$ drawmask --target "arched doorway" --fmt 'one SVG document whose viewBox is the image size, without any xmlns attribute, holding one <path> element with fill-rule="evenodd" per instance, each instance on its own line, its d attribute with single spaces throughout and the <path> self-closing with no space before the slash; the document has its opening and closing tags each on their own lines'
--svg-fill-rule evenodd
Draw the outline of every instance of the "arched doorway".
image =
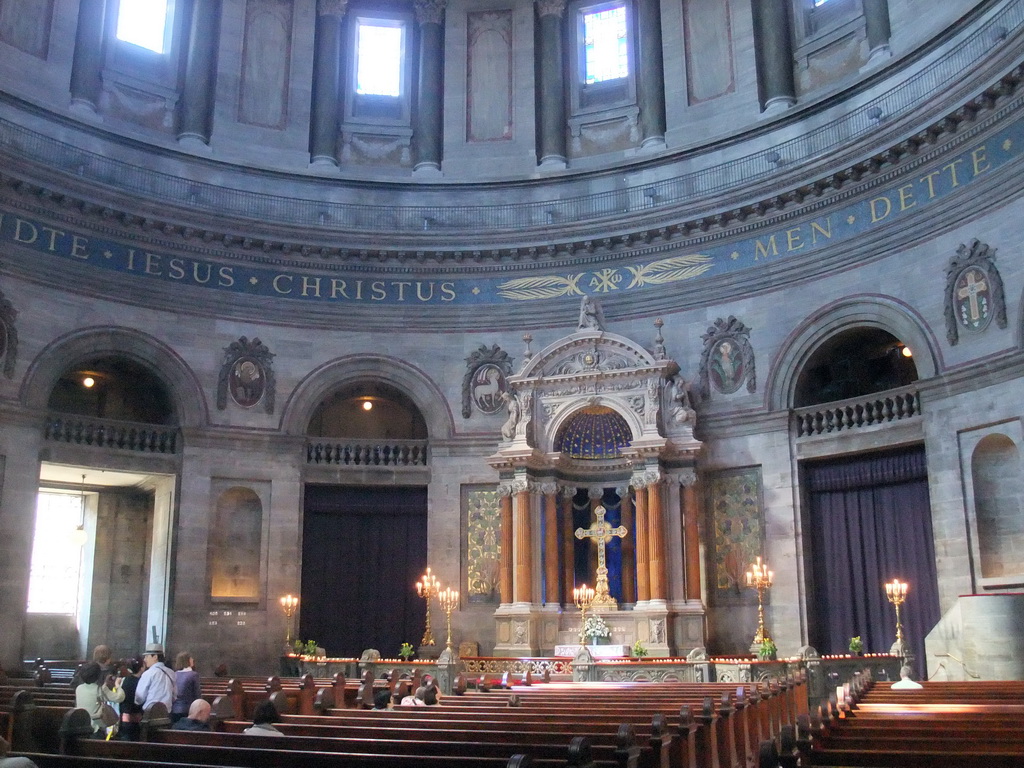
<svg viewBox="0 0 1024 768">
<path fill-rule="evenodd" d="M 375 648 L 385 656 L 395 656 L 404 641 L 418 646 L 423 630 L 423 604 L 411 587 L 427 565 L 427 423 L 411 398 L 397 387 L 385 382 L 366 380 L 346 383 L 323 398 L 314 409 L 307 428 L 310 465 L 329 470 L 330 480 L 322 473 L 306 484 L 304 499 L 300 636 L 306 640 L 314 640 L 332 656 L 357 657 L 367 648 Z"/>
</svg>

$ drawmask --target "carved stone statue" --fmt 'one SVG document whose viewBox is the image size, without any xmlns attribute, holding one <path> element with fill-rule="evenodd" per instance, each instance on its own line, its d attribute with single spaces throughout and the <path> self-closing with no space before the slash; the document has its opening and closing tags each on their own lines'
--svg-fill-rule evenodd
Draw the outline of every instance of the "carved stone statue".
<svg viewBox="0 0 1024 768">
<path fill-rule="evenodd" d="M 584 296 L 581 301 L 578 325 L 578 330 L 591 330 L 604 331 L 605 322 L 602 309 L 596 299 L 590 296 Z"/>
<path fill-rule="evenodd" d="M 670 383 L 670 404 L 669 409 L 670 417 L 674 423 L 681 424 L 692 422 L 696 411 L 692 408 L 688 384 L 682 376 L 676 376 Z"/>
<path fill-rule="evenodd" d="M 520 420 L 522 416 L 521 407 L 516 393 L 509 391 L 502 393 L 501 397 L 508 410 L 508 418 L 501 430 L 502 436 L 507 440 L 513 440 Z"/>
</svg>

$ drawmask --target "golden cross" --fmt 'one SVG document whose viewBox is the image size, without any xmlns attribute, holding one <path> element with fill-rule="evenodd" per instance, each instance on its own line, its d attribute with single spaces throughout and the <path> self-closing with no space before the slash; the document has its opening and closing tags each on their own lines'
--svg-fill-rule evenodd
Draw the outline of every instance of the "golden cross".
<svg viewBox="0 0 1024 768">
<path fill-rule="evenodd" d="M 958 290 L 956 298 L 969 300 L 970 317 L 972 321 L 978 321 L 980 317 L 980 310 L 978 296 L 988 288 L 986 281 L 982 278 L 979 282 L 976 278 L 975 271 L 967 272 L 966 279 L 966 286 Z"/>
<path fill-rule="evenodd" d="M 626 527 L 620 526 L 613 528 L 605 521 L 606 509 L 599 505 L 594 510 L 596 521 L 589 529 L 579 528 L 574 532 L 577 539 L 589 538 L 597 544 L 598 552 L 598 566 L 596 574 L 595 594 L 594 605 L 618 606 L 616 602 L 609 594 L 606 561 L 606 545 L 615 537 L 624 538 L 627 533 Z"/>
</svg>

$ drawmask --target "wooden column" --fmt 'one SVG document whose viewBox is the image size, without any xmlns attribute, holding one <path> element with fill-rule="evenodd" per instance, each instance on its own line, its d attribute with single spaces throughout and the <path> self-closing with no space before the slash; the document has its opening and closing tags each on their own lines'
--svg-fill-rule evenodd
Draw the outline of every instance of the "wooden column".
<svg viewBox="0 0 1024 768">
<path fill-rule="evenodd" d="M 545 586 L 544 603 L 549 604 L 557 604 L 559 600 L 559 584 L 558 509 L 557 486 L 553 484 L 544 486 L 544 562 Z"/>
<path fill-rule="evenodd" d="M 654 483 L 648 489 L 648 511 L 647 540 L 649 553 L 648 557 L 650 576 L 650 600 L 666 600 L 665 577 L 665 553 L 663 527 L 662 500 L 662 483 Z"/>
<path fill-rule="evenodd" d="M 525 487 L 513 495 L 514 565 L 513 601 L 517 603 L 532 603 L 532 545 L 530 511 L 530 493 Z"/>
<path fill-rule="evenodd" d="M 561 530 L 563 585 L 564 589 L 561 602 L 568 607 L 574 604 L 572 591 L 575 587 L 574 554 L 573 497 L 575 493 L 575 488 L 567 488 L 562 498 L 561 511 Z"/>
<path fill-rule="evenodd" d="M 500 601 L 504 604 L 512 603 L 513 593 L 512 589 L 513 581 L 513 565 L 514 559 L 512 498 L 510 492 L 500 496 L 501 550 L 500 554 L 499 577 Z"/>
<path fill-rule="evenodd" d="M 700 498 L 697 490 L 696 481 L 682 487 L 680 497 L 681 501 L 684 547 L 684 560 L 685 596 L 687 600 L 699 600 L 701 596 L 701 584 L 699 538 L 699 519 L 701 512 Z"/>
<path fill-rule="evenodd" d="M 621 563 L 622 577 L 623 601 L 633 603 L 636 599 L 636 582 L 635 541 L 636 527 L 632 495 L 628 487 L 621 498 L 621 525 L 627 529 L 627 535 L 622 540 L 622 559 Z"/>
<path fill-rule="evenodd" d="M 646 487 L 635 487 L 636 507 L 636 519 L 635 523 L 636 533 L 635 545 L 636 554 L 637 602 L 647 602 L 650 598 L 650 587 L 649 554 L 647 528 L 648 510 L 647 511 L 648 492 Z"/>
</svg>

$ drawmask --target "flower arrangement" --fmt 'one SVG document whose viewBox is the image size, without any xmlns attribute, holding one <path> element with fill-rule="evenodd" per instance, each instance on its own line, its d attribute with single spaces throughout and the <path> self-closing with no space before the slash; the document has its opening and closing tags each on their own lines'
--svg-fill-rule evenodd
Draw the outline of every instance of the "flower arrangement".
<svg viewBox="0 0 1024 768">
<path fill-rule="evenodd" d="M 600 615 L 592 615 L 587 617 L 583 625 L 582 631 L 584 636 L 588 638 L 601 638 L 610 637 L 611 633 L 611 629 Z"/>
<path fill-rule="evenodd" d="M 849 651 L 854 654 L 861 654 L 863 651 L 863 644 L 861 636 L 855 636 L 850 639 L 849 644 Z"/>
<path fill-rule="evenodd" d="M 767 637 L 760 645 L 758 652 L 758 658 L 761 660 L 774 660 L 777 655 L 777 647 L 774 641 Z"/>
<path fill-rule="evenodd" d="M 303 641 L 296 639 L 294 642 L 294 650 L 297 655 L 304 656 L 316 656 L 317 648 L 317 642 L 314 640 Z"/>
<path fill-rule="evenodd" d="M 632 655 L 637 658 L 643 658 L 648 656 L 648 650 L 639 639 L 632 645 Z"/>
<path fill-rule="evenodd" d="M 399 655 L 404 661 L 408 661 L 415 654 L 415 650 L 411 644 L 405 641 L 401 646 L 399 651 Z"/>
</svg>

